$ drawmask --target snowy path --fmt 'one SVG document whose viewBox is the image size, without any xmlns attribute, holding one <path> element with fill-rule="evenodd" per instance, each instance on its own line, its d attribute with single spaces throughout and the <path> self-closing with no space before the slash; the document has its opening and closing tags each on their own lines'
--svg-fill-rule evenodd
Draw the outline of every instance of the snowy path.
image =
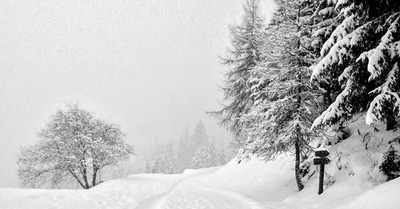
<svg viewBox="0 0 400 209">
<path fill-rule="evenodd" d="M 182 181 L 172 187 L 171 190 L 160 196 L 155 199 L 151 199 L 142 203 L 138 208 L 143 209 L 153 208 L 154 209 L 189 209 L 187 208 L 206 209 L 260 209 L 264 208 L 258 202 L 239 194 L 231 191 L 214 189 L 203 185 L 196 180 L 196 176 L 192 178 L 189 178 Z"/>
<path fill-rule="evenodd" d="M 238 193 L 227 190 L 209 187 L 202 183 L 208 175 L 218 169 L 214 168 L 190 172 L 186 174 L 169 175 L 147 174 L 135 175 L 127 178 L 114 180 L 104 183 L 90 190 L 45 190 L 23 189 L 0 189 L 0 208 L 14 208 L 23 209 L 25 208 L 56 209 L 78 208 L 103 209 L 113 208 L 118 209 L 132 208 L 149 209 L 188 209 L 192 208 L 197 209 L 260 209 L 264 208 L 258 202 Z"/>
</svg>

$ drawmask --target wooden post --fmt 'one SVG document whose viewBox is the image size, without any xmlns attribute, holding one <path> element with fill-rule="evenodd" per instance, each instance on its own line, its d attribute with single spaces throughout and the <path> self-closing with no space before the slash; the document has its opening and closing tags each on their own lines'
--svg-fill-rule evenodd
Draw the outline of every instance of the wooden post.
<svg viewBox="0 0 400 209">
<path fill-rule="evenodd" d="M 324 173 L 324 169 L 325 165 L 323 164 L 321 164 L 320 167 L 319 183 L 319 188 L 318 193 L 319 195 L 323 193 L 323 189 Z"/>
<path fill-rule="evenodd" d="M 324 149 L 319 149 L 319 150 L 315 152 L 314 165 L 320 165 L 319 185 L 318 195 L 319 193 L 319 195 L 323 193 L 323 189 L 324 173 L 324 168 L 326 163 L 327 165 L 330 161 L 330 159 L 326 157 L 330 154 L 328 150 Z"/>
</svg>

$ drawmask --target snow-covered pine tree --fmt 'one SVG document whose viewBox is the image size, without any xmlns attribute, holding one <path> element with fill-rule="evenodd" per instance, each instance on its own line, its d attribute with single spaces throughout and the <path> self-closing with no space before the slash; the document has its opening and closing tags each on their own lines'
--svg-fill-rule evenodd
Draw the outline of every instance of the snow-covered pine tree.
<svg viewBox="0 0 400 209">
<path fill-rule="evenodd" d="M 222 110 L 215 112 L 221 119 L 221 124 L 227 125 L 236 135 L 240 135 L 241 129 L 239 122 L 239 118 L 244 114 L 247 113 L 252 105 L 251 96 L 250 73 L 260 60 L 262 55 L 260 49 L 262 42 L 264 19 L 260 13 L 259 0 L 246 0 L 244 7 L 244 15 L 241 24 L 232 26 L 230 29 L 231 33 L 232 49 L 228 50 L 225 58 L 221 58 L 224 64 L 230 67 L 225 76 L 226 80 L 223 89 L 225 96 L 224 100 L 227 102 L 222 109 Z"/>
<path fill-rule="evenodd" d="M 244 124 L 249 124 L 246 128 L 249 137 L 246 149 L 251 152 L 268 157 L 272 157 L 279 152 L 291 151 L 295 153 L 295 174 L 299 191 L 303 188 L 300 169 L 301 157 L 308 156 L 310 150 L 309 141 L 321 133 L 310 130 L 312 123 L 318 114 L 321 95 L 319 89 L 309 82 L 311 74 L 310 66 L 315 62 L 316 55 L 311 38 L 314 28 L 313 16 L 317 10 L 315 1 L 296 0 L 286 1 L 276 1 L 278 7 L 270 25 L 266 28 L 269 48 L 273 53 L 267 53 L 264 66 L 259 68 L 260 75 L 253 80 L 261 78 L 261 82 L 257 82 L 257 88 L 253 88 L 253 95 L 256 101 L 250 112 L 241 118 Z M 267 81 L 262 85 L 258 84 Z"/>
<path fill-rule="evenodd" d="M 178 173 L 179 171 L 178 162 L 173 148 L 173 144 L 171 140 L 165 145 L 158 145 L 152 153 L 151 157 L 147 160 L 145 168 L 145 172 L 150 173 L 166 173 L 164 174 Z"/>
<path fill-rule="evenodd" d="M 189 167 L 187 162 L 186 164 L 188 157 L 186 153 L 187 147 L 187 142 L 183 139 L 185 138 L 181 137 L 178 144 L 177 153 L 178 168 L 179 172 L 183 172 L 185 168 Z"/>
<path fill-rule="evenodd" d="M 207 132 L 205 126 L 201 120 L 197 123 L 197 124 L 195 129 L 193 133 L 192 139 L 194 147 L 195 148 L 202 146 L 206 143 L 208 137 L 207 136 Z"/>
<path fill-rule="evenodd" d="M 178 171 L 178 165 L 174 150 L 172 141 L 169 141 L 165 147 L 162 156 L 162 173 L 170 174 L 179 172 Z"/>
<path fill-rule="evenodd" d="M 151 155 L 146 159 L 145 168 L 145 172 L 148 173 L 161 173 L 160 164 L 161 157 L 160 156 L 161 150 L 162 150 L 160 146 L 156 146 L 154 150 L 153 150 Z"/>
<path fill-rule="evenodd" d="M 214 144 L 206 140 L 204 144 L 196 149 L 194 156 L 191 163 L 191 168 L 196 169 L 211 167 L 216 166 L 217 164 L 217 155 Z"/>
<path fill-rule="evenodd" d="M 344 35 L 339 30 L 335 30 L 339 24 L 341 20 L 345 17 L 344 13 L 338 15 L 337 11 L 335 7 L 337 0 L 322 0 L 315 3 L 319 3 L 315 10 L 314 13 L 310 19 L 314 24 L 309 28 L 312 30 L 311 41 L 311 50 L 318 56 L 325 42 L 326 42 L 325 47 L 330 43 L 325 41 L 327 41 L 331 35 L 335 37 L 339 37 Z M 320 81 L 318 85 L 323 89 L 322 93 L 323 97 L 323 104 L 325 108 L 329 106 L 333 101 L 331 95 L 337 95 L 340 88 L 339 83 L 334 79 L 326 79 Z"/>
<path fill-rule="evenodd" d="M 189 130 L 187 127 L 184 132 L 182 137 L 180 138 L 177 150 L 178 170 L 179 172 L 183 172 L 185 169 L 190 167 L 190 164 L 194 154 L 193 151 L 195 148 L 194 149 L 194 144 L 189 132 Z"/>
<path fill-rule="evenodd" d="M 312 48 L 320 50 L 325 42 L 330 36 L 339 23 L 338 23 L 337 14 L 335 7 L 337 0 L 323 0 L 319 1 L 313 1 L 318 5 L 315 9 L 310 20 L 314 22 L 312 28 L 313 29 L 312 38 L 313 38 L 312 43 Z M 319 54 L 319 51 L 315 52 Z M 336 34 L 339 35 L 341 34 Z"/>
<path fill-rule="evenodd" d="M 383 160 L 380 166 L 379 167 L 380 171 L 382 171 L 387 177 L 387 181 L 393 180 L 394 179 L 400 176 L 400 159 L 398 151 L 391 145 L 388 150 L 388 151 L 384 153 L 383 158 Z"/>
<path fill-rule="evenodd" d="M 216 166 L 217 164 L 217 155 L 215 146 L 208 137 L 206 129 L 201 120 L 197 124 L 192 137 L 193 145 L 194 145 L 192 150 L 190 151 L 193 153 L 193 157 L 191 159 L 190 168 L 195 169 L 203 168 L 207 167 Z"/>
<path fill-rule="evenodd" d="M 321 51 L 321 59 L 313 71 L 312 79 L 321 82 L 338 82 L 342 85 L 340 95 L 331 95 L 337 99 L 314 121 L 313 127 L 324 125 L 331 126 L 340 125 L 347 120 L 355 113 L 367 110 L 367 123 L 371 124 L 377 120 L 386 122 L 388 130 L 395 129 L 399 115 L 400 100 L 399 96 L 400 88 L 399 73 L 400 37 L 400 0 L 338 0 L 335 7 L 338 12 L 338 20 L 342 15 L 344 18 L 324 44 Z"/>
</svg>

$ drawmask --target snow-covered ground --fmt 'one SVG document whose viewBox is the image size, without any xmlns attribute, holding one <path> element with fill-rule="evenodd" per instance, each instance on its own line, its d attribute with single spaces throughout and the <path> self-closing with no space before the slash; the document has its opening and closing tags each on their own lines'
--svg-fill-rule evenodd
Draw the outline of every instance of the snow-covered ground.
<svg viewBox="0 0 400 209">
<path fill-rule="evenodd" d="M 286 208 L 307 209 L 311 208 L 322 209 L 400 209 L 400 178 L 385 183 L 384 176 L 379 172 L 378 168 L 383 152 L 387 150 L 387 141 L 399 135 L 399 132 L 375 132 L 372 127 L 364 125 L 364 115 L 351 124 L 350 129 L 352 133 L 351 137 L 341 143 L 328 148 L 331 153 L 330 157 L 332 161 L 326 168 L 327 175 L 324 194 L 318 195 L 318 175 L 313 173 L 315 166 L 311 165 L 311 173 L 305 177 L 305 189 L 298 193 L 294 178 L 293 163 L 293 156 L 287 155 L 280 155 L 275 160 L 266 162 L 255 157 L 247 161 L 238 162 L 234 159 L 225 166 L 198 170 L 187 170 L 182 174 L 167 175 L 157 174 L 141 174 L 105 182 L 89 190 L 46 190 L 24 189 L 0 189 L 0 208 L 37 209 L 80 208 L 94 209 L 111 208 L 173 209 L 203 208 L 212 209 L 255 209 Z"/>
<path fill-rule="evenodd" d="M 20 209 L 27 208 L 49 209 L 62 208 L 87 208 L 93 209 L 108 208 L 181 209 L 194 208 L 221 209 L 296 208 L 358 208 L 362 209 L 393 208 L 400 208 L 398 197 L 400 193 L 400 178 L 371 188 L 361 188 L 361 193 L 359 184 L 355 185 L 344 183 L 329 187 L 322 195 L 317 195 L 317 185 L 310 185 L 301 192 L 297 192 L 290 167 L 290 163 L 283 158 L 268 164 L 255 159 L 239 165 L 232 161 L 226 167 L 192 171 L 177 175 L 166 175 L 144 174 L 131 176 L 127 178 L 109 181 L 89 190 L 45 190 L 23 189 L 0 189 L 0 208 L 16 208 Z M 273 172 L 278 167 L 282 168 L 281 172 Z M 284 164 L 283 169 L 280 163 Z"/>
</svg>

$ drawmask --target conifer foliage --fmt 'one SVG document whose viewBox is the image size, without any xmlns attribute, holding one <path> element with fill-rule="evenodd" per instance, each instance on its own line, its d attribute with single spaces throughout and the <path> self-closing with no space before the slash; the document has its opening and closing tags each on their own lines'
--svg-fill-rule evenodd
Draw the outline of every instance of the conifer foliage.
<svg viewBox="0 0 400 209">
<path fill-rule="evenodd" d="M 249 113 L 242 116 L 241 120 L 249 137 L 246 143 L 246 149 L 250 152 L 270 158 L 281 152 L 293 152 L 295 156 L 295 173 L 299 191 L 303 188 L 300 167 L 302 159 L 307 156 L 311 150 L 309 144 L 312 139 L 319 135 L 319 132 L 310 130 L 313 121 L 317 117 L 321 98 L 321 93 L 318 87 L 309 82 L 311 72 L 309 68 L 317 57 L 311 39 L 313 23 L 312 19 L 316 9 L 313 1 L 296 1 L 276 1 L 277 9 L 271 22 L 265 30 L 265 39 L 268 50 L 264 50 L 263 64 L 258 66 L 251 76 L 254 84 L 252 95 L 255 102 Z"/>
<path fill-rule="evenodd" d="M 400 99 L 399 94 L 400 88 L 399 75 L 399 52 L 400 30 L 399 26 L 400 16 L 400 3 L 396 0 L 341 0 L 336 2 L 335 8 L 338 12 L 337 19 L 343 20 L 324 44 L 321 51 L 322 58 L 314 69 L 312 79 L 321 82 L 325 82 L 329 79 L 339 83 L 341 87 L 338 95 L 330 95 L 336 99 L 315 121 L 313 127 L 324 125 L 341 125 L 355 113 L 367 110 L 367 123 L 371 124 L 378 120 L 386 122 L 388 131 L 395 128 L 397 124 L 396 120 L 399 116 Z"/>
<path fill-rule="evenodd" d="M 232 47 L 226 54 L 226 57 L 222 59 L 222 63 L 230 67 L 226 75 L 226 80 L 223 89 L 225 96 L 225 101 L 228 103 L 217 113 L 221 118 L 222 124 L 228 125 L 231 130 L 239 136 L 241 129 L 239 122 L 240 118 L 243 114 L 248 113 L 252 104 L 251 95 L 251 83 L 250 79 L 251 71 L 256 67 L 262 56 L 261 50 L 262 42 L 264 20 L 260 13 L 259 4 L 259 0 L 246 0 L 244 7 L 244 16 L 241 24 L 232 26 L 230 29 L 231 33 Z"/>
<path fill-rule="evenodd" d="M 269 159 L 282 151 L 295 154 L 295 175 L 299 190 L 303 188 L 301 167 L 303 158 L 309 157 L 313 148 L 309 145 L 316 140 L 318 146 L 326 141 L 324 130 L 316 127 L 343 130 L 345 124 L 355 113 L 367 112 L 366 123 L 372 124 L 379 120 L 385 122 L 388 130 L 395 129 L 399 122 L 400 110 L 400 1 L 396 0 L 274 0 L 276 10 L 269 24 L 265 28 L 256 26 L 257 36 L 245 36 L 232 29 L 233 41 L 237 54 L 229 63 L 235 64 L 226 76 L 228 82 L 224 91 L 226 99 L 233 101 L 220 112 L 226 113 L 222 121 L 231 123 L 233 132 L 248 139 L 242 143 L 245 150 L 243 156 L 252 153 Z M 249 41 L 248 37 L 254 37 L 253 45 L 247 44 L 244 46 L 252 46 L 255 56 L 241 56 L 241 51 L 247 55 L 245 48 L 236 45 L 239 36 L 244 41 Z M 253 13 L 253 17 L 261 15 L 255 10 L 246 10 L 250 2 L 257 5 L 259 1 L 246 1 L 245 14 Z M 243 63 L 252 63 L 244 66 Z M 392 157 L 392 152 L 387 157 Z"/>
<path fill-rule="evenodd" d="M 196 169 L 216 166 L 218 161 L 217 155 L 214 144 L 212 143 L 207 135 L 206 130 L 204 125 L 201 120 L 197 125 L 193 134 L 194 154 L 189 168 Z"/>
<path fill-rule="evenodd" d="M 380 168 L 380 172 L 381 171 L 387 176 L 387 180 L 389 181 L 394 179 L 400 176 L 400 157 L 398 151 L 392 146 L 390 146 L 388 151 L 385 154 L 384 152 L 383 161 L 379 168 Z"/>
<path fill-rule="evenodd" d="M 199 121 L 192 135 L 190 137 L 188 129 L 186 129 L 184 135 L 176 145 L 171 141 L 165 145 L 155 143 L 153 150 L 146 162 L 145 168 L 145 172 L 150 173 L 164 173 L 169 174 L 182 172 L 186 169 L 199 169 L 221 165 L 226 163 L 226 159 L 222 159 L 225 155 L 223 147 L 216 148 L 213 140 L 207 135 L 207 131 L 202 121 Z"/>
<path fill-rule="evenodd" d="M 214 144 L 210 142 L 206 141 L 206 142 L 197 148 L 194 154 L 194 156 L 192 160 L 190 168 L 195 169 L 212 167 L 218 165 L 219 161 L 215 148 Z"/>
</svg>

